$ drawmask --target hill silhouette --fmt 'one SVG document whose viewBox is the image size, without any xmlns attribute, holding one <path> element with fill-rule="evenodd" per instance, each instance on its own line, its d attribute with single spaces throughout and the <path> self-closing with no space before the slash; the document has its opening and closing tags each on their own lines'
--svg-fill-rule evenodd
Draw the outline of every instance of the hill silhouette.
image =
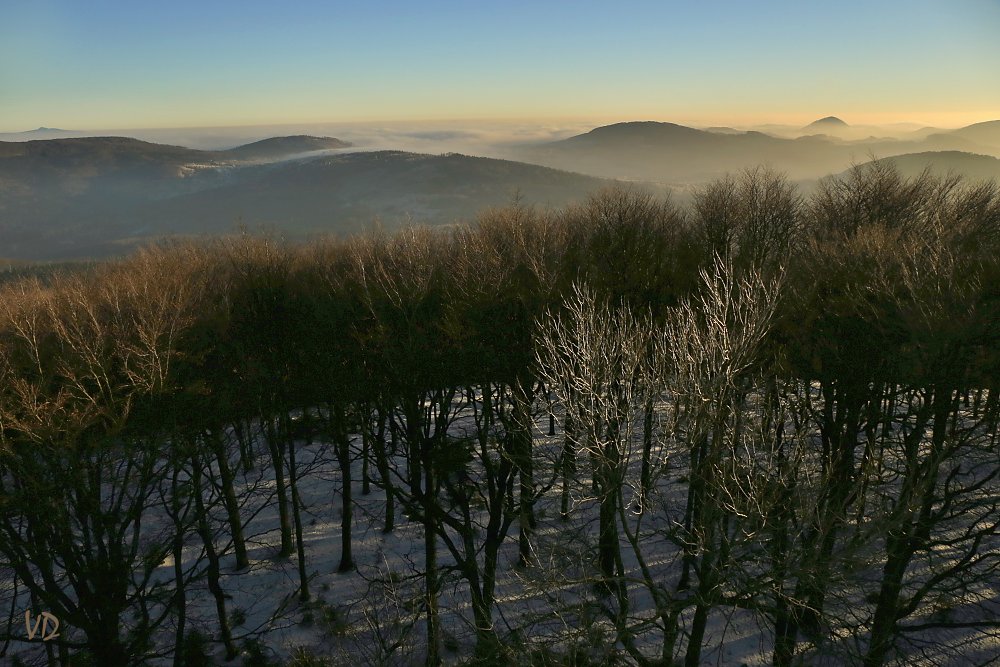
<svg viewBox="0 0 1000 667">
<path fill-rule="evenodd" d="M 832 129 L 847 128 L 851 127 L 846 122 L 835 116 L 828 116 L 809 123 L 802 130 L 806 132 L 823 132 Z"/>
<path fill-rule="evenodd" d="M 910 178 L 917 176 L 925 169 L 929 169 L 933 173 L 939 175 L 955 174 L 960 175 L 972 181 L 993 180 L 1000 182 L 1000 159 L 990 156 L 957 151 L 929 151 L 925 152 L 899 155 L 875 160 L 893 163 L 903 176 Z"/>
<path fill-rule="evenodd" d="M 240 163 L 281 159 L 314 151 L 345 147 L 349 144 L 338 139 L 297 136 L 272 138 L 224 151 L 207 151 L 149 142 L 127 137 L 87 137 L 0 143 L 0 191 L 19 192 L 40 188 L 48 197 L 87 195 L 98 197 L 161 197 L 217 185 L 226 180 L 228 172 Z"/>
<path fill-rule="evenodd" d="M 796 180 L 808 180 L 839 172 L 869 155 L 884 156 L 946 150 L 985 154 L 993 152 L 975 140 L 991 134 L 992 126 L 966 128 L 967 132 L 936 133 L 926 138 L 918 136 L 908 140 L 888 138 L 851 139 L 850 131 L 838 136 L 837 129 L 857 131 L 833 116 L 806 126 L 817 133 L 798 137 L 780 137 L 761 132 L 722 132 L 696 129 L 673 123 L 645 121 L 620 123 L 601 127 L 563 140 L 522 147 L 512 157 L 525 161 L 602 177 L 663 183 L 680 187 L 695 185 L 759 164 L 766 164 Z"/>
<path fill-rule="evenodd" d="M 482 208 L 507 204 L 517 194 L 529 203 L 556 206 L 584 198 L 589 192 L 608 185 L 606 181 L 573 173 L 510 161 L 454 154 L 433 155 L 394 151 L 374 151 L 342 154 L 245 170 L 237 182 L 163 201 L 151 217 L 158 231 L 168 233 L 198 233 L 230 230 L 237 221 L 250 226 L 270 225 L 292 235 L 320 231 L 346 233 L 363 229 L 377 219 L 388 229 L 410 221 L 440 224 L 472 219 Z"/>
<path fill-rule="evenodd" d="M 756 131 L 724 133 L 696 129 L 678 124 L 661 122 L 629 122 L 597 128 L 589 132 L 559 141 L 526 148 L 516 155 L 519 159 L 563 169 L 571 169 L 596 176 L 629 180 L 651 181 L 676 185 L 697 184 L 755 164 L 768 163 L 778 169 L 793 172 L 798 176 L 818 177 L 836 170 L 849 163 L 849 150 L 825 137 L 780 138 Z"/>
<path fill-rule="evenodd" d="M 338 154 L 260 164 L 256 159 L 290 150 L 343 144 L 335 139 L 295 137 L 248 145 L 233 151 L 208 152 L 117 137 L 10 143 L 0 143 L 0 245 L 6 258 L 39 260 L 118 255 L 141 241 L 168 235 L 229 232 L 241 223 L 248 226 L 271 225 L 292 236 L 318 232 L 348 232 L 364 228 L 378 218 L 389 228 L 409 220 L 442 223 L 471 218 L 484 207 L 508 203 L 516 192 L 532 203 L 558 205 L 581 199 L 608 183 L 599 179 L 528 164 L 453 154 L 437 156 L 389 151 Z"/>
<path fill-rule="evenodd" d="M 297 154 L 324 150 L 341 149 L 351 147 L 351 143 L 336 138 L 326 137 L 316 137 L 304 135 L 297 135 L 284 137 L 273 137 L 219 152 L 222 156 L 229 156 L 239 159 L 255 160 L 260 159 L 275 159 Z"/>
<path fill-rule="evenodd" d="M 19 259 L 58 259 L 115 255 L 143 240 L 174 234 L 229 232 L 238 224 L 275 226 L 292 236 L 322 231 L 349 232 L 363 228 L 377 218 L 390 227 L 410 220 L 440 224 L 473 217 L 482 207 L 505 204 L 517 191 L 530 203 L 558 206 L 581 198 L 607 184 L 607 178 L 669 185 L 682 200 L 691 189 L 726 174 L 763 163 L 806 185 L 873 156 L 896 159 L 906 173 L 915 173 L 929 163 L 935 171 L 963 173 L 974 179 L 996 177 L 998 162 L 977 142 L 987 141 L 1000 122 L 985 123 L 911 140 L 889 139 L 855 141 L 818 135 L 786 139 L 755 131 L 706 131 L 672 123 L 647 121 L 611 124 L 563 140 L 512 148 L 520 161 L 480 158 L 457 154 L 434 155 L 396 151 L 339 152 L 347 143 L 330 137 L 276 137 L 227 150 L 205 151 L 120 137 L 98 137 L 0 142 L 0 248 L 4 257 Z"/>
<path fill-rule="evenodd" d="M 35 139 L 45 139 L 68 138 L 83 134 L 78 131 L 42 126 L 35 129 L 19 132 L 0 133 L 0 141 L 23 141 Z"/>
<path fill-rule="evenodd" d="M 0 158 L 15 158 L 30 159 L 37 158 L 53 167 L 70 166 L 86 162 L 90 164 L 115 162 L 126 163 L 133 160 L 152 162 L 169 162 L 199 159 L 206 152 L 183 147 L 151 143 L 132 138 L 114 136 L 112 137 L 91 137 L 32 140 L 21 142 L 0 142 Z"/>
<path fill-rule="evenodd" d="M 969 141 L 988 146 L 1000 149 L 1000 120 L 994 120 L 974 124 L 952 131 L 951 135 L 960 137 Z"/>
</svg>

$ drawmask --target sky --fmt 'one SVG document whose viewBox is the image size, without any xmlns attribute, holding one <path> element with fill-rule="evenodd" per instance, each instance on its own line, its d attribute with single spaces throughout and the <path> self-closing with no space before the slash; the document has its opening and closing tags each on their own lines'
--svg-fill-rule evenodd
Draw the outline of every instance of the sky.
<svg viewBox="0 0 1000 667">
<path fill-rule="evenodd" d="M 830 114 L 852 123 L 909 122 L 949 128 L 1000 117 L 1000 0 L 845 0 L 838 2 L 722 0 L 694 2 L 572 1 L 439 2 L 435 0 L 328 2 L 49 0 L 0 0 L 0 132 L 17 132 L 43 126 L 77 130 L 104 128 L 171 128 L 305 123 L 476 120 L 542 120 L 552 122 L 663 120 L 704 126 L 807 122 Z"/>
</svg>

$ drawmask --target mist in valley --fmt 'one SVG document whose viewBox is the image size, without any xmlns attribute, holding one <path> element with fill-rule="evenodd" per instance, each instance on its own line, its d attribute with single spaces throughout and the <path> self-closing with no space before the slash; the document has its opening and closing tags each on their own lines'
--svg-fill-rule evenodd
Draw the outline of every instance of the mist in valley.
<svg viewBox="0 0 1000 667">
<path fill-rule="evenodd" d="M 600 189 L 623 183 L 687 205 L 706 184 L 760 166 L 781 173 L 807 196 L 822 179 L 874 159 L 894 159 L 908 172 L 924 169 L 988 179 L 1000 176 L 1000 122 L 987 122 L 963 128 L 913 130 L 911 125 L 855 126 L 832 116 L 798 127 L 774 126 L 747 129 L 724 126 L 696 127 L 660 121 L 631 121 L 595 126 L 587 122 L 439 121 L 376 123 L 337 123 L 168 129 L 76 131 L 48 128 L 0 136 L 0 258 L 27 260 L 113 257 L 156 238 L 267 229 L 294 239 L 317 233 L 349 234 L 379 224 L 391 229 L 411 223 L 452 224 L 473 220 L 481 210 L 516 200 L 546 209 L 582 201 Z"/>
</svg>

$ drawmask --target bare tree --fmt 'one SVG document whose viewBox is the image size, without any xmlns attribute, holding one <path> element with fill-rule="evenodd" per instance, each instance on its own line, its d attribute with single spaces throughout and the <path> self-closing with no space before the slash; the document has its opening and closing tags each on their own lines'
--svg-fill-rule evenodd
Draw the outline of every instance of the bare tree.
<svg viewBox="0 0 1000 667">
<path fill-rule="evenodd" d="M 190 322 L 200 283 L 157 255 L 144 253 L 119 272 L 113 265 L 91 280 L 77 275 L 58 279 L 47 289 L 36 283 L 21 284 L 3 296 L 1 371 L 4 389 L 0 396 L 0 429 L 3 439 L 0 482 L 9 509 L 0 525 L 0 549 L 32 596 L 69 626 L 80 629 L 87 638 L 82 644 L 68 634 L 60 640 L 60 652 L 83 646 L 103 665 L 138 664 L 157 652 L 151 636 L 173 610 L 168 583 L 155 579 L 154 572 L 173 547 L 173 534 L 156 528 L 157 496 L 173 470 L 169 458 L 161 455 L 163 424 L 152 420 L 157 401 L 172 389 L 171 369 L 180 337 Z"/>
</svg>

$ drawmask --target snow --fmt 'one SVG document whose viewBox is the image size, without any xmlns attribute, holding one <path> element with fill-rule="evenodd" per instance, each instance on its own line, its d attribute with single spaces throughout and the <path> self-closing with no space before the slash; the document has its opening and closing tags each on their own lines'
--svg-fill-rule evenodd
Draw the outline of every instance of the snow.
<svg viewBox="0 0 1000 667">
<path fill-rule="evenodd" d="M 338 574 L 341 542 L 341 475 L 330 444 L 298 442 L 296 454 L 303 511 L 305 553 L 313 601 L 299 602 L 297 558 L 275 559 L 280 543 L 275 485 L 268 471 L 268 451 L 258 435 L 255 467 L 246 473 L 239 465 L 236 438 L 227 438 L 244 518 L 250 567 L 237 572 L 231 546 L 225 542 L 226 514 L 217 496 L 209 499 L 223 550 L 223 583 L 229 616 L 242 621 L 231 629 L 238 645 L 258 637 L 276 658 L 287 659 L 300 646 L 337 664 L 421 664 L 425 622 L 422 613 L 423 525 L 408 519 L 398 504 L 396 529 L 388 535 L 381 531 L 386 496 L 375 483 L 369 495 L 361 495 L 361 437 L 353 436 L 354 556 L 357 570 Z M 519 570 L 516 520 L 501 550 L 494 616 L 501 637 L 519 636 L 535 646 L 556 640 L 560 647 L 579 640 L 598 656 L 609 649 L 615 630 L 598 610 L 603 600 L 591 587 L 597 530 L 597 503 L 591 494 L 585 458 L 580 456 L 570 521 L 559 520 L 560 483 L 558 479 L 536 505 L 539 526 L 532 539 L 539 565 Z M 712 611 L 701 663 L 707 665 L 765 665 L 771 663 L 771 633 L 758 611 L 720 606 Z M 680 519 L 688 485 L 674 473 L 684 468 L 676 456 L 659 480 L 654 500 L 643 521 L 643 548 L 653 577 L 672 587 L 680 564 L 680 549 L 664 537 L 666 527 Z M 457 663 L 470 657 L 475 638 L 466 582 L 445 571 L 440 599 L 445 663 Z M 881 567 L 873 560 L 865 572 L 833 602 L 838 618 L 854 615 L 861 623 L 872 608 L 869 598 Z M 655 623 L 652 604 L 629 546 L 622 535 L 631 623 L 643 618 Z M 555 480 L 554 464 L 564 435 L 547 436 L 548 415 L 539 415 L 535 426 L 536 484 Z M 802 642 L 810 665 L 839 665 L 866 640 L 848 627 L 834 628 L 839 639 L 817 655 Z M 188 594 L 188 625 L 210 634 L 217 630 L 215 603 L 202 580 Z M 996 657 L 999 643 L 986 633 L 958 630 L 948 636 L 950 647 L 964 641 L 962 651 L 970 660 Z M 203 553 L 198 536 L 191 534 L 185 548 L 185 567 L 193 567 Z M 923 656 L 916 653 L 899 658 L 913 664 L 936 664 L 941 657 L 930 645 Z M 44 655 L 39 646 L 14 642 L 12 652 L 29 661 Z M 995 605 L 1000 599 L 1000 583 L 980 584 L 979 597 Z M 650 632 L 637 636 L 638 645 L 654 652 L 660 632 L 653 625 Z M 472 430 L 471 411 L 464 412 L 449 432 Z M 173 559 L 166 558 L 156 575 L 168 581 L 173 577 Z M 443 544 L 439 545 L 439 564 L 445 569 L 453 562 Z M 165 646 L 171 645 L 170 621 L 158 637 Z M 0 602 L 9 602 L 9 577 L 0 576 L 5 586 Z M 71 636 L 74 629 L 63 626 L 62 632 Z M 222 665 L 222 648 L 215 655 Z"/>
</svg>

